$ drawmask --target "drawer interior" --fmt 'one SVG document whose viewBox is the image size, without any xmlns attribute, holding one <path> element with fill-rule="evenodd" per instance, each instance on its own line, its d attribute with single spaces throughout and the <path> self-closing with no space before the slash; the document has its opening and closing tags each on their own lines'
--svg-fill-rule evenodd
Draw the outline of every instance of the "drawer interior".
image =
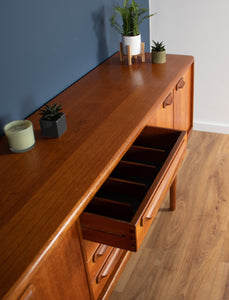
<svg viewBox="0 0 229 300">
<path fill-rule="evenodd" d="M 185 155 L 187 138 L 185 132 L 168 129 L 150 127 L 146 127 L 125 154 L 96 194 L 80 217 L 83 236 L 86 239 L 105 244 L 115 247 L 132 251 L 137 251 L 157 212 L 167 191 L 170 187 L 177 173 L 182 160 Z"/>
<path fill-rule="evenodd" d="M 111 218 L 130 222 L 138 209 L 143 199 L 146 195 L 152 183 L 157 176 L 162 166 L 166 160 L 174 145 L 180 136 L 180 132 L 161 129 L 149 127 L 146 127 L 141 134 L 132 145 L 94 197 L 85 210 L 87 212 L 97 214 Z"/>
</svg>

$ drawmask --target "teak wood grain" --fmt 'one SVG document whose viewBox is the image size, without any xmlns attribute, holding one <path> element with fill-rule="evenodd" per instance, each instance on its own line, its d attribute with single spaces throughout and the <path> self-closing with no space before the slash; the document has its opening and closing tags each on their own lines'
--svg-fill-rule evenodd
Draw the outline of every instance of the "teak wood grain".
<svg viewBox="0 0 229 300">
<path fill-rule="evenodd" d="M 146 54 L 146 63 L 129 66 L 120 63 L 118 53 L 112 57 L 56 97 L 51 102 L 57 102 L 62 104 L 66 116 L 68 129 L 60 139 L 49 139 L 41 137 L 39 126 L 39 112 L 35 113 L 29 118 L 34 124 L 36 143 L 34 150 L 20 154 L 10 154 L 5 136 L 0 139 L 0 186 L 1 194 L 0 203 L 1 207 L 0 218 L 0 298 L 6 294 L 11 295 L 49 251 L 61 236 L 76 220 L 124 153 L 145 125 L 155 110 L 193 62 L 192 56 L 168 55 L 166 65 L 152 65 L 150 61 L 150 54 Z"/>
<path fill-rule="evenodd" d="M 35 288 L 33 295 L 37 299 L 48 300 L 52 299 L 59 300 L 66 299 L 83 300 L 81 299 L 87 300 L 91 299 L 89 292 L 83 259 L 81 251 L 81 246 L 80 235 L 77 230 L 77 226 L 72 226 L 65 234 L 62 238 L 60 238 L 45 259 L 38 267 L 32 278 L 32 282 Z"/>
</svg>

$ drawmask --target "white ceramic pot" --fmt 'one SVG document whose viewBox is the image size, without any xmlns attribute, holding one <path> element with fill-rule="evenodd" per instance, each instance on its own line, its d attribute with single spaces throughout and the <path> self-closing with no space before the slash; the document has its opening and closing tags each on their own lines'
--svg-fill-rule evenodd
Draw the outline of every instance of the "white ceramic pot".
<svg viewBox="0 0 229 300">
<path fill-rule="evenodd" d="M 131 51 L 131 55 L 139 55 L 141 52 L 141 36 L 140 34 L 136 36 L 122 36 L 122 50 L 124 55 L 126 55 L 128 54 L 127 50 L 127 46 L 130 45 Z"/>
<path fill-rule="evenodd" d="M 28 120 L 17 120 L 9 123 L 4 126 L 4 131 L 9 143 L 10 149 L 13 153 L 14 152 L 18 153 L 27 151 L 33 148 L 35 143 L 35 139 L 34 135 L 33 126 L 32 122 Z"/>
</svg>

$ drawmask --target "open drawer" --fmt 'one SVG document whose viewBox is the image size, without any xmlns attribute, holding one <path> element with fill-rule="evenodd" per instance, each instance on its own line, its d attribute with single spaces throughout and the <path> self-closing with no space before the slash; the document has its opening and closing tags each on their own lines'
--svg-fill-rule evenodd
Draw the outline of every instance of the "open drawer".
<svg viewBox="0 0 229 300">
<path fill-rule="evenodd" d="M 152 127 L 145 127 L 144 129 L 126 153 L 86 208 L 80 218 L 83 236 L 86 239 L 93 241 L 132 251 L 137 251 L 155 216 L 167 191 L 173 182 L 177 174 L 180 165 L 186 153 L 187 139 L 185 132 L 168 129 Z"/>
</svg>

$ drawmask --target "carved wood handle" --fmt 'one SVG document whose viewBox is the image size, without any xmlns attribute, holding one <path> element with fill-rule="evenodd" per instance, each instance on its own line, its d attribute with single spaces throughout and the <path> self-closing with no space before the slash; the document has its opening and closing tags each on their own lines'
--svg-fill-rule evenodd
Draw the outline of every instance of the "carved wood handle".
<svg viewBox="0 0 229 300">
<path fill-rule="evenodd" d="M 154 196 L 152 201 L 142 217 L 141 222 L 141 226 L 144 226 L 147 221 L 153 219 L 156 215 L 159 208 L 157 208 L 157 204 L 161 196 L 163 190 L 162 185 L 160 185 Z"/>
<path fill-rule="evenodd" d="M 178 82 L 176 86 L 176 91 L 183 88 L 185 86 L 185 82 L 183 78 L 183 76 Z"/>
<path fill-rule="evenodd" d="M 167 108 L 165 107 L 168 106 L 172 104 L 174 100 L 172 93 L 170 93 L 166 98 L 163 103 L 163 108 Z"/>
<path fill-rule="evenodd" d="M 103 256 L 106 252 L 109 246 L 102 244 L 100 244 L 100 245 L 95 252 L 93 256 L 93 262 L 96 262 L 99 258 L 99 257 Z"/>
<path fill-rule="evenodd" d="M 37 299 L 35 298 L 33 293 L 34 291 L 34 286 L 32 285 L 30 285 L 19 299 L 20 300 L 32 300 L 35 299 L 33 300 Z"/>
<path fill-rule="evenodd" d="M 119 248 L 115 248 L 117 249 L 112 250 L 112 252 L 108 259 L 101 270 L 96 278 L 96 283 L 100 283 L 102 279 L 108 276 L 113 269 L 113 268 L 116 263 L 120 253 L 120 249 Z"/>
</svg>

